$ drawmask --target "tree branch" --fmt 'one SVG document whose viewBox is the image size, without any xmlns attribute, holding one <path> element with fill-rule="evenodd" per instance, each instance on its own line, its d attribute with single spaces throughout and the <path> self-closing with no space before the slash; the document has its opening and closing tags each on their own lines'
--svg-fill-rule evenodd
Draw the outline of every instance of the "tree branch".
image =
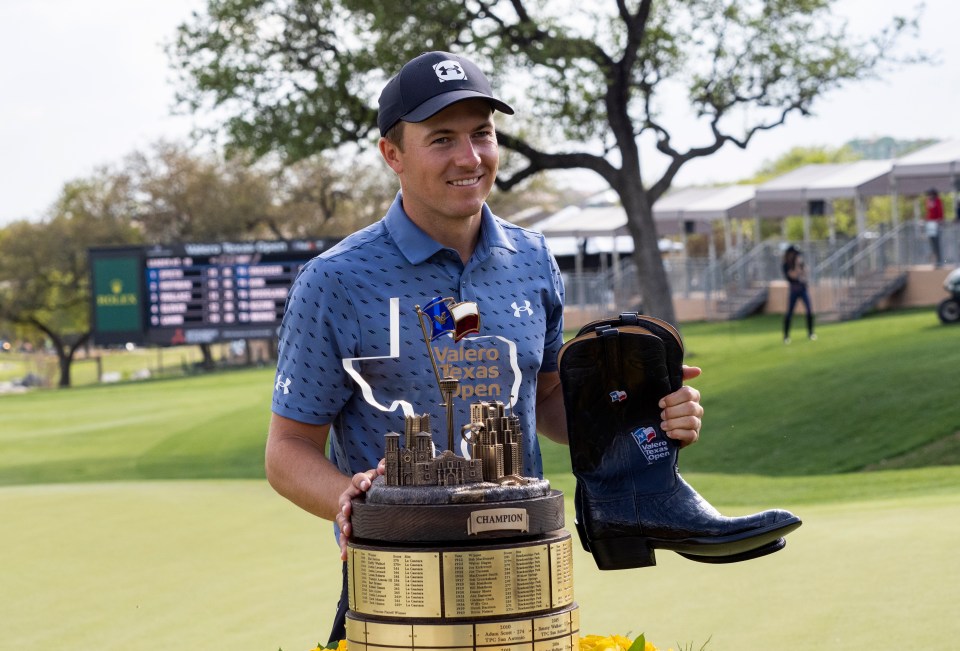
<svg viewBox="0 0 960 651">
<path fill-rule="evenodd" d="M 594 171 L 613 186 L 619 175 L 619 170 L 602 157 L 585 153 L 547 153 L 536 149 L 517 137 L 498 131 L 497 133 L 498 141 L 501 145 L 525 157 L 529 163 L 526 167 L 507 178 L 497 178 L 496 183 L 498 188 L 505 191 L 510 189 L 538 172 L 553 169 L 567 169 L 584 168 Z"/>
</svg>

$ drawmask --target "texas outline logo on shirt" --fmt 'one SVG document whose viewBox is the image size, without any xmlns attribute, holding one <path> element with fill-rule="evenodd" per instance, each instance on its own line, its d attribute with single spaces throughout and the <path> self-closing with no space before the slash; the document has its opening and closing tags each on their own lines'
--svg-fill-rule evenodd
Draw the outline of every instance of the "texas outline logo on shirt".
<svg viewBox="0 0 960 651">
<path fill-rule="evenodd" d="M 361 362 L 380 360 L 399 359 L 401 346 L 400 327 L 400 297 L 390 297 L 389 302 L 389 351 L 387 355 L 350 358 L 342 359 L 343 368 L 359 387 L 364 400 L 368 404 L 384 412 L 393 412 L 399 408 L 405 415 L 413 415 L 417 413 L 414 406 L 400 396 L 390 396 L 383 400 L 378 400 L 374 388 L 361 373 Z M 505 354 L 502 358 L 512 377 L 512 382 L 503 385 L 502 396 L 510 407 L 515 406 L 519 396 L 522 379 L 518 358 L 517 343 L 500 335 L 469 336 L 474 347 L 469 350 L 457 348 L 455 353 L 442 361 L 452 363 L 461 361 L 472 363 L 494 360 L 501 355 L 495 348 L 483 348 L 489 352 L 483 353 L 477 346 L 484 346 L 492 340 L 506 346 Z M 473 373 L 473 379 L 480 379 L 482 366 L 472 369 L 467 364 L 464 368 L 464 378 L 468 375 L 467 371 Z M 472 318 L 478 318 L 470 310 L 466 310 L 467 318 L 462 321 L 466 325 L 474 325 Z M 448 334 L 452 336 L 456 333 L 448 322 L 445 329 L 437 335 Z M 470 384 L 464 384 L 462 388 L 465 391 L 476 389 Z M 458 314 L 456 310 L 452 313 L 453 321 L 457 321 Z M 504 377 L 490 373 L 486 378 Z M 468 306 L 476 304 L 460 303 L 459 306 Z M 433 341 L 429 333 L 425 333 L 427 338 Z M 461 354 L 465 356 L 463 360 L 458 359 Z M 463 399 L 469 397 L 465 392 Z"/>
</svg>

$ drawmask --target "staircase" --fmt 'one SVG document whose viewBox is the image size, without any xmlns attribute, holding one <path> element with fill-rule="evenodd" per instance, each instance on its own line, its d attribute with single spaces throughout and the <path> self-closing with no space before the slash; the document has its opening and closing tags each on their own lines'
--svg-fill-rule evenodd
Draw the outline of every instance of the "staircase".
<svg viewBox="0 0 960 651">
<path fill-rule="evenodd" d="M 855 279 L 844 294 L 837 302 L 834 311 L 829 316 L 840 321 L 850 320 L 859 318 L 879 305 L 882 301 L 891 297 L 905 288 L 907 280 L 907 273 L 894 269 L 889 269 Z"/>
<path fill-rule="evenodd" d="M 818 265 L 815 270 L 816 277 L 820 279 L 822 287 L 830 288 L 833 295 L 832 307 L 822 314 L 823 320 L 845 321 L 858 318 L 875 308 L 884 300 L 905 289 L 908 275 L 897 262 L 902 258 L 897 246 L 908 224 L 903 224 L 899 228 L 888 231 L 872 242 L 854 240 Z"/>
<path fill-rule="evenodd" d="M 756 285 L 754 286 L 728 289 L 723 298 L 718 298 L 715 307 L 714 319 L 722 320 L 735 320 L 745 318 L 756 313 L 762 309 L 767 300 L 769 292 L 766 285 Z"/>
</svg>

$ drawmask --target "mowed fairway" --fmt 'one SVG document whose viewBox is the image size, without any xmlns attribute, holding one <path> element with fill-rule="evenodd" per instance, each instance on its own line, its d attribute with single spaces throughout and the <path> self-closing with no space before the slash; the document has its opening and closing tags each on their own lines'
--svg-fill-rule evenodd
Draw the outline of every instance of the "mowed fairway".
<svg viewBox="0 0 960 651">
<path fill-rule="evenodd" d="M 264 482 L 209 480 L 9 487 L 0 489 L 3 626 L 1 649 L 67 648 L 102 651 L 193 649 L 229 649 L 233 651 L 305 651 L 326 635 L 339 581 L 339 561 L 329 525 L 305 514 L 277 497 Z M 662 649 L 692 643 L 696 649 L 709 639 L 708 649 L 742 651 L 828 649 L 832 651 L 897 648 L 949 651 L 960 637 L 960 619 L 956 615 L 960 569 L 954 550 L 960 535 L 960 498 L 935 495 L 827 505 L 787 504 L 806 520 L 781 553 L 747 563 L 719 567 L 699 564 L 659 551 L 657 567 L 615 572 L 597 571 L 592 558 L 575 547 L 575 592 L 585 633 L 644 633 Z"/>
<path fill-rule="evenodd" d="M 2 608 L 0 649 L 72 648 L 87 651 L 196 649 L 275 650 L 280 646 L 287 650 L 306 651 L 325 635 L 340 579 L 340 564 L 330 525 L 309 515 L 277 497 L 265 482 L 210 480 L 8 487 L 0 489 L 0 512 L 3 516 L 0 550 Z"/>
<path fill-rule="evenodd" d="M 269 420 L 273 370 L 259 369 L 142 383 L 115 384 L 53 392 L 39 392 L 15 396 L 0 396 L 0 484 L 84 481 L 95 479 L 131 479 L 217 477 L 263 477 L 263 445 Z"/>
</svg>

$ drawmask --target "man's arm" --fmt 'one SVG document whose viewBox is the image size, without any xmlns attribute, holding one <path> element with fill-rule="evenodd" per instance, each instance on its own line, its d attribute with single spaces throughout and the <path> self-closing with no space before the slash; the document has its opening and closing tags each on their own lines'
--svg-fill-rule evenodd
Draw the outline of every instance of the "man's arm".
<svg viewBox="0 0 960 651">
<path fill-rule="evenodd" d="M 309 425 L 272 413 L 266 448 L 265 465 L 267 478 L 272 487 L 280 494 L 310 513 L 335 522 L 340 530 L 341 559 L 346 561 L 346 545 L 350 534 L 350 500 L 368 490 L 376 476 L 385 472 L 382 460 L 378 468 L 348 477 L 326 458 L 324 451 L 331 425 Z"/>
<path fill-rule="evenodd" d="M 272 413 L 265 453 L 265 465 L 267 480 L 277 492 L 310 513 L 329 520 L 334 520 L 340 510 L 338 499 L 351 484 L 351 478 L 343 474 L 325 455 L 325 447 L 331 425 L 309 425 Z"/>
<path fill-rule="evenodd" d="M 536 421 L 537 431 L 552 441 L 566 445 L 568 441 L 565 413 L 559 371 L 539 373 L 537 377 L 536 400 Z"/>
</svg>

